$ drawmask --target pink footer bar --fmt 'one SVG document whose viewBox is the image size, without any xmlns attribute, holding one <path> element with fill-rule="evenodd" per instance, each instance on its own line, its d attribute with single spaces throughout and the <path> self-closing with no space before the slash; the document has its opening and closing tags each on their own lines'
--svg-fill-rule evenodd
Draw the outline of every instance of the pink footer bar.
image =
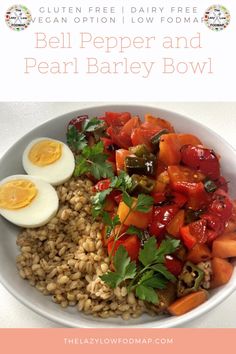
<svg viewBox="0 0 236 354">
<path fill-rule="evenodd" d="M 105 353 L 114 354 L 132 353 L 153 354 L 222 354 L 227 351 L 234 352 L 235 348 L 236 329 L 0 329 L 0 352 L 4 354 L 22 353 L 27 354 L 50 354 L 73 353 L 90 354 Z"/>
</svg>

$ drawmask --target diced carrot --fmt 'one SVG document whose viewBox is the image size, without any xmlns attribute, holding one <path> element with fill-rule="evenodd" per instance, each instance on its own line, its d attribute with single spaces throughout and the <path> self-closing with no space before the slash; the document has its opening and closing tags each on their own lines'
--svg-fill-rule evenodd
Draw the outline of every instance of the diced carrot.
<svg viewBox="0 0 236 354">
<path fill-rule="evenodd" d="M 236 200 L 232 201 L 233 205 L 232 215 L 230 219 L 227 224 L 225 231 L 229 233 L 232 232 L 236 231 Z"/>
<path fill-rule="evenodd" d="M 214 257 L 225 258 L 236 257 L 236 232 L 231 232 L 233 233 L 226 233 L 216 239 L 213 243 L 212 248 L 212 252 Z"/>
<path fill-rule="evenodd" d="M 144 121 L 150 123 L 154 126 L 158 126 L 162 128 L 162 129 L 166 129 L 170 131 L 168 132 L 174 132 L 174 129 L 172 125 L 167 121 L 161 118 L 152 116 L 151 114 L 146 114 L 144 118 L 146 120 Z"/>
<path fill-rule="evenodd" d="M 232 275 L 233 271 L 233 265 L 229 262 L 227 260 L 216 257 L 214 257 L 211 262 L 212 269 L 213 275 L 211 282 L 211 287 L 212 289 L 218 287 L 227 283 L 230 279 Z"/>
<path fill-rule="evenodd" d="M 204 244 L 197 243 L 188 253 L 187 258 L 187 260 L 193 262 L 191 263 L 197 264 L 201 262 L 204 262 L 210 259 L 211 257 L 211 252 L 208 247 Z"/>
<path fill-rule="evenodd" d="M 178 137 L 180 144 L 181 147 L 185 145 L 186 145 L 190 144 L 195 146 L 200 145 L 202 145 L 202 143 L 195 135 L 189 134 L 178 134 Z"/>
<path fill-rule="evenodd" d="M 137 227 L 138 228 L 143 229 L 147 228 L 147 227 L 151 220 L 152 212 L 152 208 L 150 208 L 150 211 L 146 213 L 142 212 L 134 211 L 136 212 L 131 212 L 129 216 L 127 217 L 128 214 L 130 210 L 130 209 L 123 201 L 119 204 L 118 208 L 117 213 L 121 222 L 128 226 L 132 225 Z M 135 197 L 134 199 L 133 197 L 134 201 L 135 203 Z"/>
<path fill-rule="evenodd" d="M 169 166 L 170 165 L 177 165 L 180 163 L 181 157 L 180 148 L 181 148 L 177 134 L 172 133 L 170 134 L 165 134 L 161 137 L 159 147 L 159 159 L 164 163 Z"/>
<path fill-rule="evenodd" d="M 179 232 L 180 228 L 184 225 L 185 213 L 185 211 L 181 209 L 178 212 L 170 222 L 167 226 L 167 229 L 166 229 L 169 234 L 175 237 L 179 237 Z"/>
<path fill-rule="evenodd" d="M 173 303 L 168 307 L 168 310 L 171 315 L 178 316 L 182 315 L 192 310 L 197 307 L 203 303 L 208 299 L 208 295 L 207 291 L 203 290 L 202 290 L 192 293 L 180 298 Z"/>
</svg>

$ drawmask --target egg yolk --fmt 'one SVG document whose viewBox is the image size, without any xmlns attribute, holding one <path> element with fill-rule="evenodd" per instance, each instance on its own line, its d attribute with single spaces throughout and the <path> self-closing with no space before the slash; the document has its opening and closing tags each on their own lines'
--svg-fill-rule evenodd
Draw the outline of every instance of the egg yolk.
<svg viewBox="0 0 236 354">
<path fill-rule="evenodd" d="M 29 159 L 33 164 L 38 166 L 41 167 L 52 164 L 60 158 L 62 153 L 62 146 L 63 145 L 58 142 L 50 140 L 42 140 L 33 145 L 33 146 L 30 150 L 28 155 Z"/>
<path fill-rule="evenodd" d="M 11 210 L 18 209 L 28 206 L 36 196 L 37 194 L 37 190 L 35 184 L 28 180 L 22 179 L 23 180 L 19 179 L 18 180 L 14 180 L 7 182 L 4 184 L 0 186 L 0 208 L 7 209 Z"/>
</svg>

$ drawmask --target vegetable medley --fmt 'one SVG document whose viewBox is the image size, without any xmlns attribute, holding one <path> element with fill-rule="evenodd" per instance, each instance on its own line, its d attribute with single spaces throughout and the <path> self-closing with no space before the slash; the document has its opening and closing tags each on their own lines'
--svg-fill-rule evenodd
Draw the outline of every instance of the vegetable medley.
<svg viewBox="0 0 236 354">
<path fill-rule="evenodd" d="M 128 291 L 133 291 L 137 298 L 145 301 L 152 306 L 161 306 L 162 310 L 173 315 L 181 315 L 203 303 L 208 297 L 208 290 L 223 285 L 229 281 L 234 269 L 229 259 L 236 256 L 236 205 L 228 195 L 228 181 L 221 175 L 220 164 L 220 156 L 209 147 L 205 146 L 198 137 L 187 133 L 177 133 L 169 121 L 146 114 L 143 122 L 139 116 L 133 116 L 129 113 L 106 112 L 104 116 L 90 119 L 86 115 L 77 117 L 69 122 L 67 134 L 67 141 L 76 158 L 75 176 L 87 175 L 94 183 L 93 216 L 103 221 L 103 243 L 107 250 L 110 261 L 110 270 L 100 278 L 113 289 L 121 284 L 125 285 Z"/>
</svg>

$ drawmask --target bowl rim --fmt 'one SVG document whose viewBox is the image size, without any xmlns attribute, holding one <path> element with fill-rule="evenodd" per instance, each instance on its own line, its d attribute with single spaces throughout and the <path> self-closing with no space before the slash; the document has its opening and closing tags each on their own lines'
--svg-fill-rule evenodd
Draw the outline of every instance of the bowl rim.
<svg viewBox="0 0 236 354">
<path fill-rule="evenodd" d="M 194 320 L 210 311 L 229 297 L 236 289 L 236 282 L 227 285 L 227 289 L 223 286 L 224 290 L 213 299 L 209 300 L 191 311 L 181 316 L 174 316 L 165 318 L 161 326 L 158 326 L 158 322 L 163 321 L 158 319 L 143 323 L 126 325 L 128 322 L 124 321 L 124 325 L 110 323 L 108 324 L 104 323 L 106 320 L 99 321 L 95 320 L 91 321 L 91 325 L 87 325 L 84 323 L 75 325 L 72 320 L 64 318 L 60 318 L 60 315 L 53 314 L 40 307 L 36 307 L 32 301 L 29 301 L 21 295 L 16 294 L 13 287 L 9 285 L 7 281 L 0 272 L 0 282 L 11 295 L 20 302 L 34 312 L 41 316 L 59 324 L 74 328 L 172 328 L 181 326 L 192 320 Z M 165 115 L 174 115 L 184 119 L 190 122 L 193 121 L 191 117 L 174 111 L 160 108 L 157 106 L 153 106 L 147 102 L 147 104 L 138 104 L 130 103 L 132 104 L 125 103 L 99 104 L 83 107 L 57 116 L 37 125 L 21 137 L 3 153 L 0 159 L 0 165 L 5 158 L 11 153 L 17 143 L 23 141 L 37 129 L 46 127 L 48 123 L 53 124 L 59 118 L 63 121 L 63 117 L 68 118 L 68 116 L 78 115 L 77 114 L 82 111 L 97 109 L 105 111 L 124 111 L 126 108 L 130 110 L 142 108 L 158 111 L 165 117 Z M 200 128 L 202 127 L 212 135 L 214 136 L 236 154 L 236 149 L 217 133 L 213 130 L 196 120 L 194 120 L 194 124 Z M 234 273 L 236 272 L 236 264 L 235 266 Z"/>
</svg>

